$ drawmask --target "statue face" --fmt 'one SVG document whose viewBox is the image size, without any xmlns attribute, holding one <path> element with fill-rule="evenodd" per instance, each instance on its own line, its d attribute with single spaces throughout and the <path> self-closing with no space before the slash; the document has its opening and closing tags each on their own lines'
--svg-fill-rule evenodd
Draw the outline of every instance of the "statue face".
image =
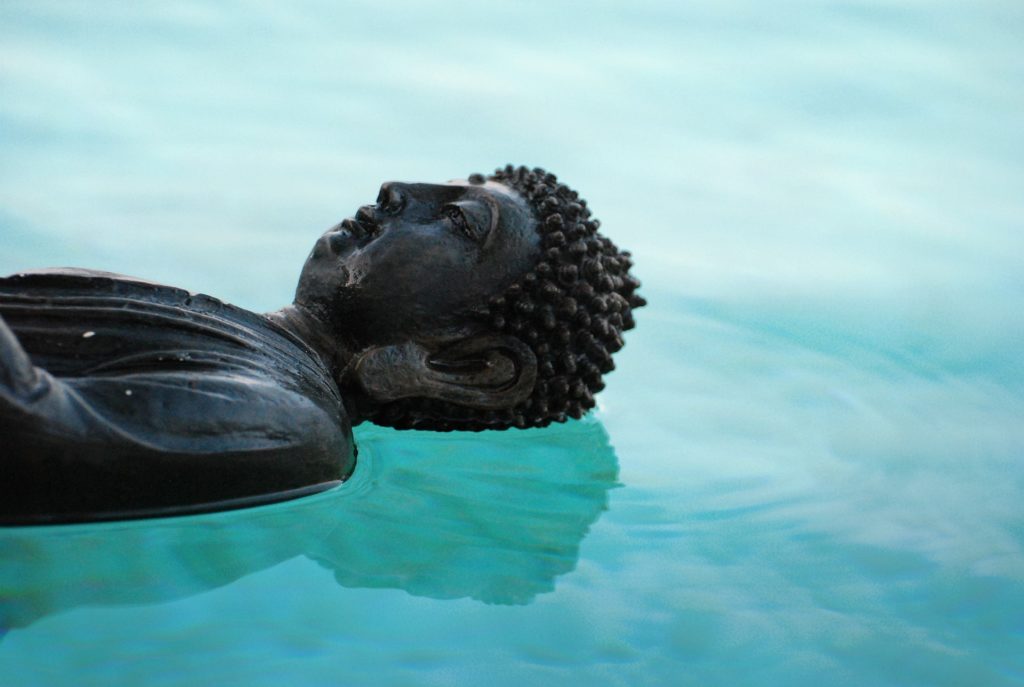
<svg viewBox="0 0 1024 687">
<path fill-rule="evenodd" d="M 376 205 L 362 206 L 353 217 L 328 230 L 317 242 L 302 271 L 295 301 L 360 344 L 381 344 L 458 334 L 468 323 L 464 315 L 468 310 L 485 308 L 488 299 L 502 292 L 535 265 L 541 252 L 535 218 L 527 202 L 517 193 L 501 183 L 472 184 L 463 180 L 441 184 L 408 184 L 393 182 L 382 184 Z"/>
</svg>

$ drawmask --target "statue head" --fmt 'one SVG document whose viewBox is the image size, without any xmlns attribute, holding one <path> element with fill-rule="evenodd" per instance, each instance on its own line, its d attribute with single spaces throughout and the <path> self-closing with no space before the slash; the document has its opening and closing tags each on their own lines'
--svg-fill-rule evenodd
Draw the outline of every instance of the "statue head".
<svg viewBox="0 0 1024 687">
<path fill-rule="evenodd" d="M 295 303 L 316 317 L 348 353 L 337 374 L 354 419 L 402 428 L 458 430 L 540 426 L 581 416 L 594 405 L 594 394 L 603 388 L 602 375 L 613 369 L 612 354 L 622 347 L 622 332 L 635 326 L 631 310 L 645 303 L 635 292 L 640 283 L 629 274 L 631 258 L 598 232 L 600 226 L 578 194 L 541 169 L 509 166 L 486 178 L 475 173 L 466 180 L 439 184 L 384 183 L 375 205 L 365 206 L 321 237 L 303 268 Z"/>
</svg>

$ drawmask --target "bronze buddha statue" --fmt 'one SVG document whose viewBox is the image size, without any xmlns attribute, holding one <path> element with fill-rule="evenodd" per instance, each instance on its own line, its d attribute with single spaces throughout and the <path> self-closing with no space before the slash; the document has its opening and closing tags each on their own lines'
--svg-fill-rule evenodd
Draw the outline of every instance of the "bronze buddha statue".
<svg viewBox="0 0 1024 687">
<path fill-rule="evenodd" d="M 325 489 L 345 479 L 354 467 L 356 451 L 350 427 L 364 421 L 395 427 L 446 431 L 536 427 L 579 417 L 591 407 L 625 331 L 634 325 L 632 309 L 642 305 L 628 255 L 598 233 L 599 226 L 578 194 L 541 169 L 507 166 L 488 176 L 441 184 L 384 183 L 376 204 L 365 206 L 319 238 L 304 266 L 292 305 L 262 316 L 201 295 L 124 276 L 86 270 L 62 269 L 20 273 L 0 280 L 0 463 L 5 477 L 0 488 L 0 522 L 50 522 L 191 512 L 273 501 Z"/>
</svg>

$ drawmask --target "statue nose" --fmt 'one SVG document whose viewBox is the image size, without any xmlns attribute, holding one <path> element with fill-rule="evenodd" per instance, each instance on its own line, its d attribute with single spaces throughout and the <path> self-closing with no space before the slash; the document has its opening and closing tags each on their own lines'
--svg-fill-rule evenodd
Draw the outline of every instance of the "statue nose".
<svg viewBox="0 0 1024 687">
<path fill-rule="evenodd" d="M 406 202 L 407 193 L 405 192 L 404 185 L 398 182 L 387 182 L 381 185 L 377 201 L 378 206 L 387 214 L 395 214 L 402 210 Z"/>
</svg>

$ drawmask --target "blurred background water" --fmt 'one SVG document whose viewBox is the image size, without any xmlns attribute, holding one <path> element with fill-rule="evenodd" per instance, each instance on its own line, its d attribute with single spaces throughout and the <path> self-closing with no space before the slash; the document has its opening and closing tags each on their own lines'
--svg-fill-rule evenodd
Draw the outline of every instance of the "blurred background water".
<svg viewBox="0 0 1024 687">
<path fill-rule="evenodd" d="M 520 2 L 84 3 L 4 0 L 0 13 L 0 272 L 69 264 L 143 276 L 263 311 L 289 302 L 302 261 L 319 233 L 373 198 L 384 179 L 442 181 L 511 162 L 548 167 L 582 192 L 614 241 L 633 252 L 650 306 L 641 312 L 594 418 L 549 430 L 461 436 L 358 429 L 366 455 L 352 484 L 312 499 L 249 511 L 165 521 L 0 532 L 0 683 L 7 685 L 649 684 L 654 685 L 1024 685 L 1024 126 L 1024 4 L 952 0 Z"/>
</svg>

